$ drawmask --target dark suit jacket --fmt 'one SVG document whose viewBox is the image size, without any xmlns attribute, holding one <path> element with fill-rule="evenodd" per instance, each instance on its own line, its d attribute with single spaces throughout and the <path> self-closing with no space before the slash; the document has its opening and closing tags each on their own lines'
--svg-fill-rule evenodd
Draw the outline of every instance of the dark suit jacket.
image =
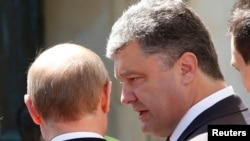
<svg viewBox="0 0 250 141">
<path fill-rule="evenodd" d="M 191 122 L 191 123 L 185 130 L 181 135 L 178 140 L 179 141 L 186 141 L 198 135 L 203 133 L 207 133 L 207 126 L 209 125 L 224 124 L 236 124 L 240 125 L 245 124 L 250 124 L 250 112 L 248 108 L 244 105 L 242 101 L 238 96 L 234 95 L 230 96 L 223 100 L 217 103 L 205 111 L 203 112 Z"/>
<path fill-rule="evenodd" d="M 107 141 L 105 139 L 97 138 L 76 138 L 78 139 L 74 139 L 66 140 L 67 141 Z"/>
</svg>

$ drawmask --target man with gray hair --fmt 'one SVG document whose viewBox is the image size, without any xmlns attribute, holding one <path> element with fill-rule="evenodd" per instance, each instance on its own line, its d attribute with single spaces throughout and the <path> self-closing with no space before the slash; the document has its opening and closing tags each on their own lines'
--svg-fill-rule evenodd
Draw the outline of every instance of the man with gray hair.
<svg viewBox="0 0 250 141">
<path fill-rule="evenodd" d="M 250 112 L 239 97 L 234 91 L 232 87 L 226 84 L 218 63 L 218 58 L 212 41 L 209 32 L 198 16 L 184 3 L 180 0 L 142 0 L 125 11 L 121 17 L 114 23 L 107 45 L 106 56 L 114 61 L 115 77 L 120 80 L 122 85 L 121 100 L 122 104 L 131 104 L 139 119 L 142 123 L 141 127 L 142 131 L 159 137 L 166 137 L 171 141 L 185 141 L 195 139 L 200 141 L 207 140 L 208 125 L 213 124 L 250 124 Z"/>
</svg>

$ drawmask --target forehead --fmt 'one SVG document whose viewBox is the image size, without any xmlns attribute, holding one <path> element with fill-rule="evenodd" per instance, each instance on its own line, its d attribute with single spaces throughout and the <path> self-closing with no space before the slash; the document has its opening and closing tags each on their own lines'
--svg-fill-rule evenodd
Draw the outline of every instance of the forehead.
<svg viewBox="0 0 250 141">
<path fill-rule="evenodd" d="M 241 69 L 245 64 L 243 57 L 241 55 L 237 50 L 234 43 L 234 38 L 235 37 L 231 36 L 231 64 L 238 69 Z"/>
<path fill-rule="evenodd" d="M 234 61 L 238 60 L 239 54 L 235 47 L 234 41 L 234 37 L 232 34 L 231 39 L 231 63 L 236 62 Z"/>
<path fill-rule="evenodd" d="M 138 43 L 134 42 L 132 42 L 125 46 L 121 49 L 117 51 L 114 57 L 114 64 L 115 70 L 122 70 L 126 68 L 127 70 L 128 68 L 132 69 L 133 65 L 134 67 L 138 65 L 139 65 L 141 61 L 145 59 L 146 57 L 143 53 Z"/>
<path fill-rule="evenodd" d="M 143 52 L 143 51 L 140 46 L 136 41 L 132 41 L 134 42 L 131 42 L 124 46 L 118 50 L 116 52 L 114 56 L 114 61 L 116 62 L 121 59 L 133 59 L 139 57 L 146 57 L 146 56 Z"/>
<path fill-rule="evenodd" d="M 134 42 L 129 44 L 117 52 L 114 57 L 114 63 L 115 75 L 118 76 L 123 75 L 127 75 L 132 73 L 147 72 L 151 70 L 152 71 L 153 66 L 155 66 L 161 63 L 157 54 L 155 55 L 145 55 L 142 50 L 138 43 Z"/>
</svg>

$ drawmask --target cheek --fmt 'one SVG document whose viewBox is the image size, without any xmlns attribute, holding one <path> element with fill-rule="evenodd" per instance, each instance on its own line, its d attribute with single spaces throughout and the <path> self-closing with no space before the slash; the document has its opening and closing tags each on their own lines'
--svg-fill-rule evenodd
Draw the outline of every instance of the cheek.
<svg viewBox="0 0 250 141">
<path fill-rule="evenodd" d="M 155 92 L 156 95 L 158 95 L 152 98 L 156 99 L 155 103 L 164 107 L 169 111 L 167 112 L 176 112 L 174 111 L 170 111 L 174 109 L 176 110 L 177 107 L 179 107 L 178 110 L 181 109 L 182 109 L 182 105 L 186 103 L 186 98 L 183 94 L 181 90 L 181 89 L 180 85 L 179 85 L 173 81 L 168 81 L 170 82 L 161 83 L 158 85 L 158 89 Z"/>
<path fill-rule="evenodd" d="M 248 92 L 250 92 L 250 77 L 250 71 L 249 71 L 245 71 L 241 73 L 242 78 L 243 82 L 244 85 Z M 248 72 L 249 72 L 248 74 L 247 72 Z"/>
</svg>

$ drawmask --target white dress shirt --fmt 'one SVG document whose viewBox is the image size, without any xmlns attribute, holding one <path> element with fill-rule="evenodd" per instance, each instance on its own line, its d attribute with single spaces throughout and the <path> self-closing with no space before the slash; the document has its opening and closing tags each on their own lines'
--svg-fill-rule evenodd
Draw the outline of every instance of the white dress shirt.
<svg viewBox="0 0 250 141">
<path fill-rule="evenodd" d="M 229 86 L 225 88 L 216 92 L 202 100 L 190 108 L 184 116 L 180 121 L 174 131 L 170 137 L 170 141 L 176 141 L 184 131 L 194 119 L 204 111 L 212 106 L 218 102 L 234 94 L 235 93 L 232 86 Z"/>
<path fill-rule="evenodd" d="M 73 133 L 68 133 L 62 134 L 53 138 L 51 141 L 60 141 L 72 139 L 79 138 L 103 138 L 103 136 L 99 134 L 91 132 L 71 132 Z"/>
</svg>

